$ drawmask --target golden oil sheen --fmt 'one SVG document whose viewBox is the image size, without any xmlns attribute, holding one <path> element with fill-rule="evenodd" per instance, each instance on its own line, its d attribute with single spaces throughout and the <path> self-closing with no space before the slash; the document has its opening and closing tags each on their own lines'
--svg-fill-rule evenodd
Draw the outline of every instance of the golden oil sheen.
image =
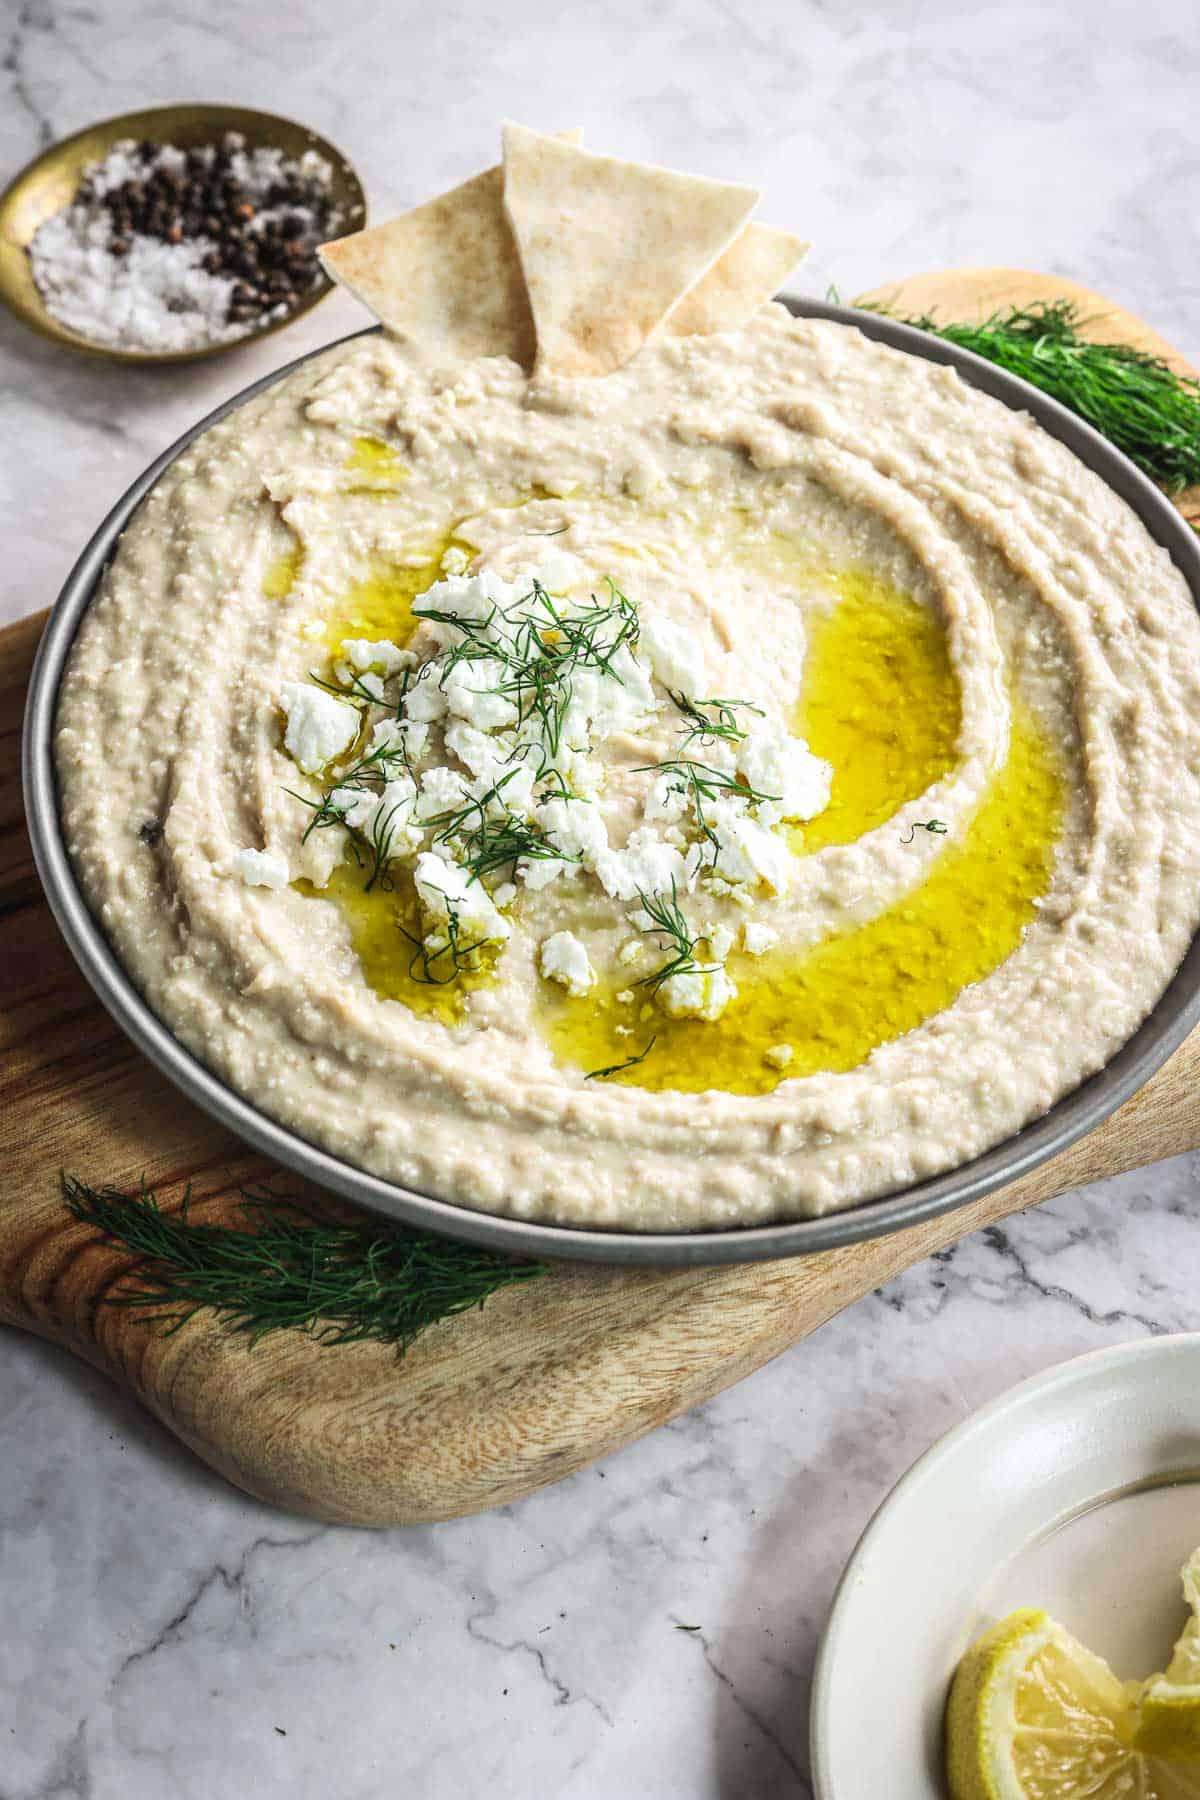
<svg viewBox="0 0 1200 1800">
<path fill-rule="evenodd" d="M 922 886 L 867 924 L 842 931 L 799 953 L 731 954 L 726 966 L 739 992 L 718 1021 L 671 1020 L 637 987 L 633 1004 L 616 1000 L 628 985 L 607 980 L 584 1000 L 545 997 L 546 1031 L 559 1057 L 586 1070 L 611 1066 L 655 1043 L 645 1061 L 606 1079 L 655 1091 L 767 1093 L 783 1079 L 856 1067 L 875 1049 L 947 1008 L 964 987 L 987 976 L 1016 948 L 1051 880 L 1065 789 L 1059 757 L 1039 724 L 1018 704 L 1007 758 L 959 841 L 947 837 Z M 858 839 L 952 768 L 961 711 L 944 630 L 932 611 L 858 572 L 834 580 L 835 603 L 812 620 L 803 694 L 793 726 L 836 768 L 828 812 L 793 832 L 793 846 L 800 854 Z M 765 1054 L 785 1045 L 793 1055 L 782 1069 L 765 1061 Z"/>
</svg>

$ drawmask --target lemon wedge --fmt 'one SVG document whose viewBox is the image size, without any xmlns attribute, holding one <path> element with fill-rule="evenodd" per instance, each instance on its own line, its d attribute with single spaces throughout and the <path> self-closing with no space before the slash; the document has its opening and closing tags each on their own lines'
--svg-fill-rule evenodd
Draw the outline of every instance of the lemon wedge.
<svg viewBox="0 0 1200 1800">
<path fill-rule="evenodd" d="M 1200 1555 L 1198 1551 L 1183 1570 L 1184 1594 L 1194 1610 L 1166 1671 L 1143 1682 L 1120 1682 L 1109 1667 L 1043 1611 L 1025 1610 L 1009 1614 L 977 1641 L 962 1659 L 953 1681 L 946 1716 L 947 1769 L 953 1800 L 1200 1800 Z"/>
</svg>

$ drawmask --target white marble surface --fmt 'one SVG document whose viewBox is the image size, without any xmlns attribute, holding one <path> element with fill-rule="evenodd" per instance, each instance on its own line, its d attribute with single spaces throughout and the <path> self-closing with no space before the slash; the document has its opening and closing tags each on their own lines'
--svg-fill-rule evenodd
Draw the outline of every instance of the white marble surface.
<svg viewBox="0 0 1200 1800">
<path fill-rule="evenodd" d="M 1193 1203 L 1200 1161 L 1185 1159 L 1058 1200 L 909 1273 L 719 1400 L 610 1461 L 512 1510 L 437 1528 L 377 1535 L 315 1528 L 243 1500 L 188 1457 L 121 1395 L 53 1349 L 8 1334 L 0 1382 L 0 1800 L 391 1800 L 552 1795 L 604 1800 L 737 1800 L 809 1794 L 805 1712 L 813 1655 L 838 1572 L 857 1534 L 900 1471 L 963 1413 L 1031 1371 L 1103 1343 L 1199 1323 L 1200 1226 Z M 301 115 L 344 145 L 364 173 L 378 218 L 465 175 L 492 157 L 501 114 L 550 128 L 580 122 L 594 145 L 760 183 L 764 216 L 816 240 L 803 287 L 847 293 L 918 268 L 995 262 L 1064 272 L 1118 296 L 1195 357 L 1200 351 L 1195 90 L 1200 64 L 1192 0 L 1099 0 L 1086 12 L 1040 2 L 668 0 L 383 7 L 378 0 L 175 6 L 168 0 L 6 0 L 0 174 L 91 118 L 148 103 L 218 97 Z M 83 540 L 135 473 L 193 418 L 260 372 L 358 322 L 355 306 L 338 297 L 288 335 L 210 367 L 137 376 L 67 358 L 0 318 L 2 617 L 48 604 Z"/>
</svg>

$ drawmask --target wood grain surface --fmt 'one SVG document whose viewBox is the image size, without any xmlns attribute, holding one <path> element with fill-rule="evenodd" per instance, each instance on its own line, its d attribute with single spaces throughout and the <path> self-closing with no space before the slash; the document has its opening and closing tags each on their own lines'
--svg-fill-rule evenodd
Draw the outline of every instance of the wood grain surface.
<svg viewBox="0 0 1200 1800">
<path fill-rule="evenodd" d="M 642 1272 L 560 1265 L 541 1281 L 497 1294 L 483 1310 L 431 1329 L 405 1358 L 375 1343 L 325 1348 L 296 1333 L 278 1333 L 253 1348 L 202 1313 L 171 1338 L 103 1300 L 131 1263 L 63 1212 L 57 1174 L 63 1167 L 93 1181 L 135 1185 L 143 1175 L 168 1205 L 192 1182 L 198 1217 L 228 1217 L 243 1183 L 264 1181 L 296 1193 L 299 1186 L 193 1108 L 123 1039 L 76 970 L 42 900 L 24 831 L 18 773 L 19 728 L 28 671 L 42 621 L 35 618 L 0 634 L 0 1160 L 0 1321 L 50 1337 L 123 1383 L 199 1456 L 250 1494 L 298 1513 L 368 1526 L 440 1520 L 510 1502 L 618 1448 L 742 1378 L 893 1274 L 971 1231 L 1068 1188 L 1193 1147 L 1200 1141 L 1200 1108 L 1192 1103 L 1200 1070 L 1200 1032 L 1192 1037 L 1150 1084 L 1096 1132 L 1021 1182 L 932 1224 L 830 1253 L 738 1269 Z M 880 292 L 906 311 L 935 306 L 944 318 L 982 315 L 998 304 L 1072 293 L 1108 334 L 1166 350 L 1145 325 L 1062 279 L 996 269 L 918 277 Z M 1192 490 L 1187 508 L 1200 518 L 1200 494 Z"/>
</svg>

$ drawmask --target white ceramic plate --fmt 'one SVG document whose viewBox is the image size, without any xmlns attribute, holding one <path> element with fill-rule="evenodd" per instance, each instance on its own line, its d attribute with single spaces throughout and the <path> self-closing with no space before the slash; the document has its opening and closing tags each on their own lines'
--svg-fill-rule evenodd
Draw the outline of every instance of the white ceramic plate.
<svg viewBox="0 0 1200 1800">
<path fill-rule="evenodd" d="M 1120 1345 L 1061 1364 L 1021 1384 L 963 1422 L 929 1451 L 898 1484 L 870 1524 L 845 1571 L 820 1651 L 812 1702 L 812 1758 L 817 1800 L 945 1800 L 941 1747 L 942 1715 L 950 1677 L 964 1649 L 990 1622 L 1019 1606 L 1043 1606 L 1109 1662 L 1122 1680 L 1162 1668 L 1186 1616 L 1178 1578 L 1180 1566 L 1200 1543 L 1200 1332 Z"/>
</svg>

